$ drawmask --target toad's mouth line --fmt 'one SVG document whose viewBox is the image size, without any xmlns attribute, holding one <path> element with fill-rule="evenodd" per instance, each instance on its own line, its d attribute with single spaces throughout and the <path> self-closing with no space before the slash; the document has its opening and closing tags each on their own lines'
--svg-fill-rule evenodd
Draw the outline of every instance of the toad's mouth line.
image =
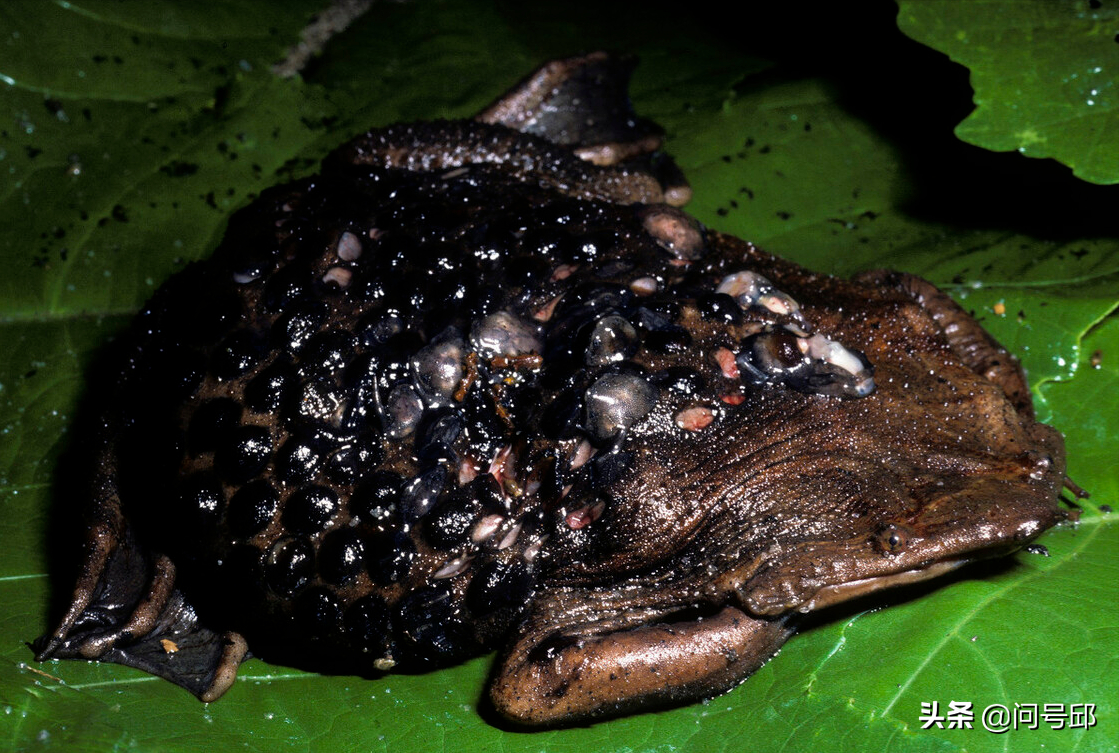
<svg viewBox="0 0 1119 753">
<path fill-rule="evenodd" d="M 974 560 L 963 558 L 940 561 L 925 566 L 896 573 L 860 579 L 841 584 L 826 586 L 818 590 L 811 599 L 800 606 L 797 611 L 806 613 L 847 601 L 884 589 L 915 583 L 942 576 Z"/>
</svg>

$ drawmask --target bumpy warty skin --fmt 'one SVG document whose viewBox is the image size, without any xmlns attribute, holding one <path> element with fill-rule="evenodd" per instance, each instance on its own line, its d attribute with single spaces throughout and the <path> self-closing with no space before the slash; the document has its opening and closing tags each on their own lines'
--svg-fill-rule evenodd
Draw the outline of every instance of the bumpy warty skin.
<svg viewBox="0 0 1119 753">
<path fill-rule="evenodd" d="M 664 200 L 666 184 L 648 164 L 595 167 L 562 146 L 492 123 L 448 122 L 390 127 L 358 138 L 327 159 L 320 175 L 270 190 L 234 217 L 215 255 L 171 278 L 137 318 L 98 451 L 88 560 L 64 626 L 40 646 L 41 656 L 96 656 L 162 673 L 209 700 L 225 690 L 247 649 L 269 659 L 366 674 L 443 665 L 502 647 L 490 694 L 499 712 L 528 724 L 564 723 L 710 695 L 741 681 L 791 634 L 791 615 L 1016 548 L 1054 524 L 1064 471 L 1061 436 L 1033 420 L 1028 391 L 1015 361 L 944 295 L 916 277 L 877 271 L 849 281 L 813 273 L 707 228 Z M 156 643 L 165 638 L 199 653 L 190 670 L 169 668 Z"/>
</svg>

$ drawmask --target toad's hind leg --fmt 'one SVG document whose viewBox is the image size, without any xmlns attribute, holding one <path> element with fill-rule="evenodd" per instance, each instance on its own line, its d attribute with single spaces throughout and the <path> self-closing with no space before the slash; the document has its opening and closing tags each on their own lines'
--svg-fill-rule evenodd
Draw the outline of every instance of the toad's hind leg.
<svg viewBox="0 0 1119 753">
<path fill-rule="evenodd" d="M 96 492 L 81 568 L 69 608 L 55 631 L 37 640 L 33 647 L 39 662 L 55 658 L 97 659 L 140 669 L 175 682 L 206 702 L 222 695 L 235 679 L 237 668 L 247 653 L 245 641 L 236 632 L 217 633 L 199 624 L 195 611 L 175 584 L 175 566 L 167 556 L 147 553 L 136 541 L 122 515 L 113 480 L 113 461 L 104 456 L 94 487 Z"/>
<path fill-rule="evenodd" d="M 793 633 L 783 620 L 758 620 L 731 606 L 711 616 L 677 622 L 660 622 L 607 632 L 559 633 L 547 628 L 545 619 L 529 623 L 528 630 L 502 662 L 491 684 L 490 698 L 496 709 L 509 719 L 527 725 L 549 725 L 623 714 L 654 706 L 672 705 L 709 697 L 728 690 L 758 669 Z"/>
<path fill-rule="evenodd" d="M 660 184 L 664 193 L 650 200 L 681 207 L 691 200 L 692 191 L 682 172 L 668 156 L 662 153 L 663 129 L 651 121 L 637 116 L 629 98 L 628 85 L 636 63 L 636 58 L 609 54 L 602 51 L 546 63 L 477 115 L 475 119 L 483 123 L 500 124 L 571 148 L 580 159 L 598 165 L 625 165 L 653 176 Z"/>
</svg>

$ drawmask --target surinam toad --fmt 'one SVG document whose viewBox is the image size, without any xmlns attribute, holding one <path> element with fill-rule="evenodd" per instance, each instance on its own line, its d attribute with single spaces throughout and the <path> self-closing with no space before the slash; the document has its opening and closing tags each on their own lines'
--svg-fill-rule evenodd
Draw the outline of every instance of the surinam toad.
<svg viewBox="0 0 1119 753">
<path fill-rule="evenodd" d="M 169 280 L 142 311 L 122 348 L 117 391 L 107 398 L 89 468 L 88 542 L 72 603 L 56 632 L 39 640 L 39 658 L 95 658 L 143 668 L 212 701 L 228 689 L 245 656 L 362 674 L 445 665 L 488 650 L 500 650 L 489 696 L 501 715 L 529 725 L 565 723 L 709 697 L 747 678 L 793 634 L 796 616 L 890 586 L 934 577 L 971 560 L 1013 552 L 1062 519 L 1056 499 L 1065 479 L 1062 437 L 1034 419 L 1028 387 L 1014 358 L 946 295 L 912 275 L 878 270 L 847 281 L 811 272 L 702 225 L 679 209 L 691 191 L 660 147 L 659 129 L 633 116 L 625 92 L 631 64 L 600 53 L 548 64 L 474 120 L 394 126 L 361 135 L 327 159 L 319 175 L 272 189 L 234 217 L 218 251 Z"/>
</svg>

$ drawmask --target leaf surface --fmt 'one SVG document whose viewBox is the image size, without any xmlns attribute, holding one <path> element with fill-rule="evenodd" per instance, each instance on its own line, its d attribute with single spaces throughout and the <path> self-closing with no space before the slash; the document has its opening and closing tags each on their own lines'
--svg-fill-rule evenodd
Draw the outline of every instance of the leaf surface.
<svg viewBox="0 0 1119 753">
<path fill-rule="evenodd" d="M 1119 9 L 1112 2 L 1071 0 L 986 0 L 964 4 L 950 0 L 901 0 L 898 21 L 902 30 L 913 38 L 943 52 L 970 69 L 976 110 L 958 126 L 956 134 L 965 141 L 997 151 L 1015 150 L 1030 157 L 1051 157 L 1066 165 L 1084 180 L 1104 184 L 1119 183 Z"/>
</svg>

